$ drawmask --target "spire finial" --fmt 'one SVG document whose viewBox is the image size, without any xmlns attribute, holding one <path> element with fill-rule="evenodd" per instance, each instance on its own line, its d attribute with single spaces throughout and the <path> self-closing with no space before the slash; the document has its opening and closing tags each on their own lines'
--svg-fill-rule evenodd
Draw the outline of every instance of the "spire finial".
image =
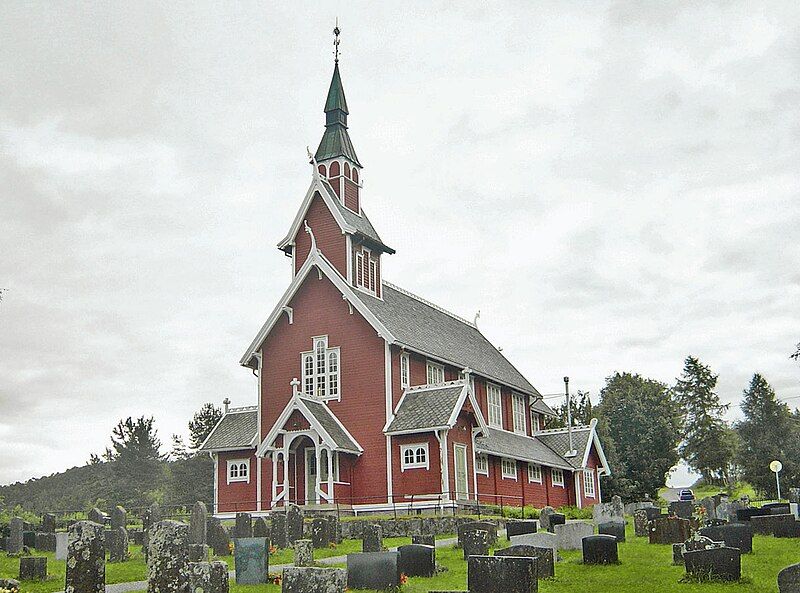
<svg viewBox="0 0 800 593">
<path fill-rule="evenodd" d="M 340 33 L 340 30 L 338 26 L 338 16 L 335 22 L 335 27 L 333 31 L 334 35 L 334 47 L 335 63 L 338 64 L 339 58 L 339 47 L 340 41 L 339 37 Z"/>
</svg>

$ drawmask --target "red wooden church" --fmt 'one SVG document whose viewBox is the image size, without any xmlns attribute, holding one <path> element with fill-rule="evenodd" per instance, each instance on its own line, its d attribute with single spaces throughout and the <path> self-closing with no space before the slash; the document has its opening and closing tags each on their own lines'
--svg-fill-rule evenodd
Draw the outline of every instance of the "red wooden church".
<svg viewBox="0 0 800 593">
<path fill-rule="evenodd" d="M 337 59 L 325 106 L 325 131 L 313 160 L 313 178 L 291 226 L 278 246 L 291 260 L 293 279 L 240 361 L 258 376 L 258 406 L 228 409 L 201 448 L 215 458 L 215 512 L 222 515 L 239 511 L 265 512 L 290 502 L 321 507 L 335 504 L 358 511 L 379 511 L 394 506 L 419 508 L 484 503 L 512 506 L 590 505 L 601 501 L 599 476 L 610 473 L 594 424 L 572 429 L 572 451 L 567 429 L 545 430 L 547 419 L 555 415 L 532 384 L 483 335 L 475 325 L 383 279 L 382 258 L 396 253 L 382 240 L 368 218 L 362 201 L 361 166 L 348 133 L 348 111 Z"/>
</svg>

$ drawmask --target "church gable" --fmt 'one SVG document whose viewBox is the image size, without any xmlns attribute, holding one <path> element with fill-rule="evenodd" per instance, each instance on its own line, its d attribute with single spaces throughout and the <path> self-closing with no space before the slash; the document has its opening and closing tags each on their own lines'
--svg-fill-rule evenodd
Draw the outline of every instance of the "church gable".
<svg viewBox="0 0 800 593">
<path fill-rule="evenodd" d="M 346 236 L 318 191 L 315 191 L 303 218 L 303 224 L 296 232 L 293 239 L 294 244 L 293 271 L 295 275 L 305 262 L 310 253 L 312 245 L 311 235 L 306 229 L 306 224 L 313 234 L 317 249 L 326 257 L 331 264 L 345 279 L 348 274 L 348 253 Z"/>
</svg>

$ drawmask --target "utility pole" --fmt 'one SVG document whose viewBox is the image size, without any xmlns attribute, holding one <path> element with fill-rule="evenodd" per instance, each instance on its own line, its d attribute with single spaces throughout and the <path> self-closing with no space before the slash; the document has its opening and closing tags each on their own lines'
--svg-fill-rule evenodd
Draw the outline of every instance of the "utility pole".
<svg viewBox="0 0 800 593">
<path fill-rule="evenodd" d="M 568 439 L 569 449 L 565 456 L 568 457 L 573 457 L 578 454 L 574 447 L 573 439 L 572 426 L 571 399 L 569 389 L 569 376 L 564 377 L 566 399 L 568 432 Z"/>
</svg>

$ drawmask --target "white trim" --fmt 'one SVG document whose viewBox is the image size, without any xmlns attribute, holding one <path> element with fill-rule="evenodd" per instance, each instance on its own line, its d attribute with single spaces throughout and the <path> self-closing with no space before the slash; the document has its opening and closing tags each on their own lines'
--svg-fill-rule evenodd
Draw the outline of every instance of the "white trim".
<svg viewBox="0 0 800 593">
<path fill-rule="evenodd" d="M 468 446 L 463 443 L 453 443 L 454 467 L 454 482 L 455 500 L 469 500 L 469 477 Z M 459 452 L 461 450 L 463 450 L 464 476 L 466 487 L 465 498 L 459 498 L 459 493 L 458 474 L 456 470 Z"/>
<path fill-rule="evenodd" d="M 214 508 L 215 512 L 219 512 L 219 486 L 218 471 L 219 455 L 215 453 L 213 454 L 209 454 L 213 457 L 214 465 L 214 482 L 213 486 L 214 490 Z"/>
<path fill-rule="evenodd" d="M 262 427 L 262 417 L 261 413 L 262 395 L 262 381 L 264 361 L 263 360 L 263 352 L 259 350 L 255 355 L 258 362 L 257 387 L 257 394 L 258 398 L 257 407 L 257 432 L 256 439 L 260 439 Z M 262 488 L 262 467 L 261 458 L 256 455 L 257 469 L 257 510 L 262 510 L 262 501 L 263 497 Z"/>
<path fill-rule="evenodd" d="M 550 467 L 551 486 L 556 487 L 565 488 L 565 476 L 564 471 L 560 468 Z M 562 477 L 558 483 L 555 478 L 554 472 L 558 472 Z"/>
<path fill-rule="evenodd" d="M 583 490 L 585 498 L 596 498 L 596 494 L 597 490 L 596 486 L 595 471 L 593 468 L 588 468 L 583 471 Z M 587 487 L 587 483 L 591 483 L 591 494 Z"/>
<path fill-rule="evenodd" d="M 421 469 L 430 470 L 430 460 L 429 447 L 427 441 L 419 443 L 400 445 L 400 456 L 401 472 L 416 469 Z M 408 463 L 405 457 L 407 452 L 410 452 L 415 461 Z M 424 449 L 424 461 L 419 461 L 419 451 Z"/>
<path fill-rule="evenodd" d="M 436 436 L 440 446 L 440 466 L 442 469 L 441 476 L 443 500 L 449 503 L 450 499 L 449 470 L 449 461 L 447 441 L 448 430 L 442 430 L 436 433 Z"/>
<path fill-rule="evenodd" d="M 393 396 L 392 391 L 392 372 L 391 349 L 388 341 L 384 341 L 384 363 L 385 385 L 385 412 L 387 427 L 393 418 L 392 405 Z M 386 437 L 387 477 L 387 498 L 390 505 L 393 501 L 393 474 L 392 459 L 391 438 L 388 434 Z"/>
<path fill-rule="evenodd" d="M 231 459 L 227 460 L 227 468 L 226 472 L 227 480 L 227 484 L 245 482 L 249 484 L 251 475 L 249 458 L 246 459 L 242 458 L 237 459 Z M 242 477 L 239 474 L 243 465 L 245 466 L 246 476 Z M 236 467 L 237 476 L 232 476 L 232 469 Z"/>
<path fill-rule="evenodd" d="M 486 381 L 487 404 L 488 416 L 487 420 L 489 428 L 503 429 L 503 417 L 502 390 L 500 385 Z M 500 418 L 499 425 L 493 419 L 493 406 L 495 409 L 499 407 Z M 492 403 L 492 395 L 495 388 L 498 398 L 498 402 L 495 404 Z"/>
<path fill-rule="evenodd" d="M 517 392 L 511 392 L 512 414 L 512 429 L 514 433 L 527 435 L 526 408 L 525 395 Z M 518 416 L 521 416 L 522 426 L 518 428 Z"/>
<path fill-rule="evenodd" d="M 411 386 L 410 375 L 410 355 L 406 352 L 401 352 L 400 355 L 399 364 L 400 384 L 401 390 L 407 389 Z M 403 368 L 405 362 L 405 381 L 403 375 Z"/>
<path fill-rule="evenodd" d="M 261 346 L 282 313 L 282 307 L 288 303 L 300 287 L 312 268 L 316 267 L 320 274 L 324 274 L 358 311 L 377 332 L 380 336 L 390 342 L 394 342 L 395 338 L 391 333 L 363 303 L 357 296 L 355 292 L 319 251 L 312 251 L 309 256 L 248 348 L 240 360 L 240 365 L 247 366 L 254 354 Z"/>
<path fill-rule="evenodd" d="M 354 284 L 353 279 L 353 254 L 352 235 L 346 233 L 346 250 L 347 248 L 346 258 L 347 272 L 346 277 L 348 284 Z"/>
<path fill-rule="evenodd" d="M 478 480 L 477 475 L 475 445 L 475 439 L 476 431 L 474 428 L 471 432 L 471 440 L 473 455 L 473 488 L 475 496 L 475 500 L 478 501 Z M 488 474 L 488 455 L 487 457 L 487 476 Z"/>
<path fill-rule="evenodd" d="M 580 509 L 583 507 L 582 502 L 581 489 L 579 485 L 580 484 L 580 480 L 576 478 L 576 472 L 574 471 L 572 472 L 573 478 L 573 483 L 575 492 L 576 500 L 576 506 Z"/>
<path fill-rule="evenodd" d="M 430 360 L 426 360 L 426 385 L 439 385 L 445 383 L 445 367 L 441 364 Z M 441 381 L 436 380 L 432 382 L 431 378 L 432 374 L 441 375 Z"/>
<path fill-rule="evenodd" d="M 300 372 L 301 377 L 300 390 L 306 397 L 320 401 L 341 401 L 342 394 L 341 375 L 341 350 L 339 346 L 329 347 L 328 335 L 312 336 L 312 349 L 300 353 Z M 336 393 L 332 395 L 331 384 L 331 379 L 333 375 L 330 370 L 331 355 L 335 355 L 336 365 L 335 379 Z M 324 362 L 323 363 L 324 371 L 319 372 L 319 354 L 317 350 L 320 343 L 322 346 Z M 325 395 L 317 395 L 316 391 L 320 383 L 321 376 Z M 306 359 L 311 356 L 311 375 L 307 374 Z M 311 387 L 312 393 L 307 393 L 307 380 L 311 378 Z"/>
<path fill-rule="evenodd" d="M 505 457 L 501 457 L 501 478 L 504 480 L 511 480 L 518 481 L 518 470 L 517 461 L 511 458 Z M 506 471 L 506 462 L 513 463 L 514 467 L 514 473 L 513 475 L 509 472 Z"/>
<path fill-rule="evenodd" d="M 534 483 L 543 484 L 543 475 L 542 468 L 541 464 L 534 463 L 528 462 L 527 470 L 528 480 L 529 483 Z M 538 468 L 538 478 L 531 475 L 534 468 Z"/>
<path fill-rule="evenodd" d="M 476 453 L 474 454 L 475 458 L 474 463 L 475 471 L 476 475 L 480 475 L 489 476 L 489 455 L 486 453 Z M 485 470 L 486 471 L 479 469 L 478 458 L 482 458 L 485 462 Z"/>
</svg>

